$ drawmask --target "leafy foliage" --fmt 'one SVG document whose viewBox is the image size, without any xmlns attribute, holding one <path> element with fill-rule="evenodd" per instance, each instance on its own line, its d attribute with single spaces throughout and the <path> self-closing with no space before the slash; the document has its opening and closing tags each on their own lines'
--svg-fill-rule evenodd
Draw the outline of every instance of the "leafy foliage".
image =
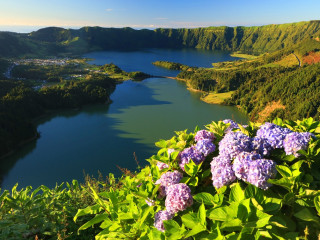
<svg viewBox="0 0 320 240">
<path fill-rule="evenodd" d="M 13 187 L 10 194 L 9 190 L 0 191 L 0 239 L 56 239 L 89 239 L 85 236 L 77 236 L 77 230 L 86 220 L 76 223 L 73 222 L 72 218 L 76 213 L 78 208 L 82 208 L 93 203 L 88 192 L 89 186 L 98 190 L 101 182 L 87 178 L 86 185 L 81 185 L 75 180 L 70 183 L 58 185 L 52 190 L 43 185 L 34 190 L 30 186 L 23 189 L 18 190 L 18 183 Z M 97 233 L 93 230 L 87 232 L 92 235 Z"/>
<path fill-rule="evenodd" d="M 162 198 L 157 197 L 159 186 L 154 184 L 165 172 L 179 169 L 177 156 L 180 151 L 193 144 L 197 128 L 194 133 L 187 133 L 186 131 L 176 132 L 176 136 L 168 140 L 161 140 L 155 144 L 160 148 L 157 154 L 148 159 L 150 165 L 144 168 L 133 176 L 124 176 L 112 185 L 107 191 L 101 192 L 91 191 L 95 204 L 83 209 L 79 209 L 73 220 L 77 221 L 85 216 L 91 215 L 92 219 L 79 228 L 80 233 L 91 227 L 100 227 L 100 233 L 96 235 L 96 239 L 238 239 L 294 239 L 298 238 L 313 239 L 320 234 L 319 229 L 320 224 L 319 211 L 320 150 L 319 146 L 320 122 L 315 122 L 312 118 L 301 121 L 283 121 L 277 118 L 274 123 L 297 132 L 306 131 L 312 132 L 317 137 L 310 142 L 307 149 L 298 151 L 302 156 L 285 155 L 283 150 L 274 150 L 269 158 L 277 162 L 277 177 L 268 181 L 274 185 L 265 191 L 247 183 L 238 181 L 230 185 L 215 189 L 211 184 L 211 176 L 209 166 L 210 159 L 218 154 L 218 150 L 209 155 L 202 164 L 197 165 L 192 161 L 185 165 L 184 176 L 181 181 L 190 187 L 194 201 L 193 205 L 185 210 L 175 213 L 173 219 L 163 221 L 165 232 L 159 231 L 153 226 L 155 213 L 164 209 L 167 204 Z M 220 141 L 229 125 L 222 122 L 214 122 L 206 127 L 216 135 L 215 145 Z M 250 135 L 254 135 L 260 124 L 250 123 L 248 127 L 242 129 Z M 168 168 L 161 170 L 156 166 L 159 161 L 168 164 Z M 168 155 L 168 149 L 175 149 L 175 151 Z"/>
</svg>

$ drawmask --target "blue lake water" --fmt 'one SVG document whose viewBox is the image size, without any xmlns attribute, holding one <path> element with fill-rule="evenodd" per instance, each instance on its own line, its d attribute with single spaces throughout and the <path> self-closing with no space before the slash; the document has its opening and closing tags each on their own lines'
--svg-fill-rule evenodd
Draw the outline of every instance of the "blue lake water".
<svg viewBox="0 0 320 240">
<path fill-rule="evenodd" d="M 109 105 L 99 105 L 87 106 L 79 110 L 62 111 L 41 119 L 38 123 L 38 130 L 41 135 L 39 139 L 25 146 L 0 164 L 0 176 L 3 180 L 1 188 L 11 188 L 17 181 L 22 188 L 28 185 L 36 187 L 42 184 L 52 187 L 56 184 L 74 179 L 84 180 L 84 173 L 97 177 L 99 170 L 104 176 L 112 172 L 119 176 L 121 172 L 117 166 L 135 171 L 137 166 L 134 157 L 134 152 L 141 166 L 146 164 L 145 159 L 156 153 L 157 149 L 153 143 L 159 140 L 171 138 L 175 131 L 187 129 L 193 131 L 196 125 L 201 127 L 214 121 L 229 118 L 244 123 L 248 120 L 246 116 L 233 107 L 207 104 L 199 100 L 199 93 L 191 92 L 187 90 L 184 83 L 169 78 L 150 78 L 140 82 L 127 81 L 118 85 L 111 97 L 113 102 Z M 199 50 L 184 50 L 150 49 L 150 50 L 130 52 L 96 52 L 87 54 L 83 57 L 95 59 L 91 63 L 100 65 L 112 62 L 126 71 L 142 71 L 157 76 L 175 76 L 178 72 L 153 66 L 151 62 L 158 60 L 174 61 L 193 66 L 210 67 L 213 62 L 233 60 L 228 53 Z"/>
</svg>

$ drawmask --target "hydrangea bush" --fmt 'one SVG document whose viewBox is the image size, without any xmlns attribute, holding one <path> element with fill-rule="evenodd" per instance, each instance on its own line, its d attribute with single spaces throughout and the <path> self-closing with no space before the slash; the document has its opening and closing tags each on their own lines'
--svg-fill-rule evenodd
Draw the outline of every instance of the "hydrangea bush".
<svg viewBox="0 0 320 240">
<path fill-rule="evenodd" d="M 252 122 L 244 126 L 229 119 L 209 124 L 203 129 L 196 128 L 194 132 L 180 131 L 169 140 L 161 140 L 155 144 L 159 149 L 158 153 L 148 159 L 149 165 L 133 176 L 125 175 L 105 192 L 100 193 L 92 192 L 96 204 L 85 209 L 80 209 L 74 219 L 76 220 L 84 215 L 93 214 L 93 218 L 79 229 L 80 231 L 99 224 L 101 230 L 95 239 L 266 239 L 318 239 L 320 232 L 320 123 L 310 118 L 302 121 L 283 121 L 279 119 L 261 124 Z"/>
</svg>

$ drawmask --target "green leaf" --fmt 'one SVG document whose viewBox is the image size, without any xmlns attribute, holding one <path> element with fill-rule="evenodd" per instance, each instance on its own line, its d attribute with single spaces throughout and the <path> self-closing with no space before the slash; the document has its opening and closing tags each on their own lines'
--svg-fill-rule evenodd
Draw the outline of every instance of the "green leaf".
<svg viewBox="0 0 320 240">
<path fill-rule="evenodd" d="M 292 173 L 290 169 L 287 167 L 283 165 L 276 165 L 277 172 L 278 171 L 281 175 L 283 177 L 292 177 Z"/>
<path fill-rule="evenodd" d="M 201 222 L 197 215 L 198 214 L 192 213 L 188 213 L 184 215 L 181 218 L 183 224 L 188 228 L 192 229 L 193 227 L 194 226 L 200 223 Z"/>
<path fill-rule="evenodd" d="M 268 224 L 269 224 L 269 221 L 272 216 L 273 215 L 270 215 L 259 210 L 257 210 L 256 214 L 259 219 L 256 223 L 256 227 L 258 228 L 262 228 Z"/>
<path fill-rule="evenodd" d="M 0 196 L 0 204 L 5 198 L 5 197 L 9 195 L 9 191 L 7 190 L 5 190 Z M 0 190 L 1 192 L 1 188 Z"/>
<path fill-rule="evenodd" d="M 254 198 L 260 205 L 264 199 L 263 190 L 262 190 L 255 186 L 251 184 L 249 184 L 246 188 L 244 192 L 245 196 L 245 198 Z"/>
<path fill-rule="evenodd" d="M 193 226 L 192 229 L 183 237 L 187 238 L 195 235 L 206 230 L 206 227 L 203 225 L 199 223 L 198 224 Z"/>
<path fill-rule="evenodd" d="M 209 193 L 205 192 L 200 192 L 202 193 L 199 193 L 193 196 L 194 200 L 195 200 L 200 203 L 202 203 L 202 202 L 207 205 L 215 205 L 216 201 L 215 197 Z"/>
<path fill-rule="evenodd" d="M 177 239 L 181 239 L 185 230 L 184 228 L 181 228 L 177 222 L 173 220 L 165 220 L 167 221 L 163 221 L 165 229 L 165 234 L 167 237 L 167 239 L 172 240 Z"/>
<path fill-rule="evenodd" d="M 102 208 L 97 204 L 95 205 L 86 207 L 85 209 L 78 209 L 78 210 L 73 220 L 76 222 L 76 221 L 78 217 L 90 214 L 96 214 L 101 211 Z"/>
<path fill-rule="evenodd" d="M 314 212 L 311 212 L 308 208 L 304 208 L 298 212 L 294 214 L 295 217 L 304 221 L 313 222 L 319 223 L 320 225 L 319 218 L 312 213 Z"/>
<path fill-rule="evenodd" d="M 209 219 L 219 221 L 226 221 L 230 218 L 228 214 L 228 208 L 230 207 L 220 207 L 215 209 L 209 210 L 207 211 L 207 215 Z"/>
<path fill-rule="evenodd" d="M 263 210 L 266 212 L 272 212 L 280 210 L 282 201 L 282 199 L 274 198 L 266 198 L 261 205 L 263 206 Z"/>
<path fill-rule="evenodd" d="M 295 180 L 295 178 L 293 177 L 285 177 L 287 178 L 275 179 L 269 179 L 268 182 L 275 185 L 279 185 L 279 186 L 283 187 L 289 191 L 291 191 L 292 186 L 293 187 Z"/>
<path fill-rule="evenodd" d="M 198 213 L 198 218 L 200 219 L 200 223 L 205 226 L 206 224 L 206 212 L 204 204 L 202 203 L 199 208 Z"/>
<path fill-rule="evenodd" d="M 232 201 L 239 202 L 244 199 L 245 195 L 244 192 L 239 183 L 237 183 L 232 185 L 229 197 L 229 201 L 232 202 Z"/>
<path fill-rule="evenodd" d="M 156 146 L 160 148 L 166 148 L 167 146 L 167 141 L 162 139 L 162 140 L 159 141 L 155 143 L 155 147 Z"/>
<path fill-rule="evenodd" d="M 149 239 L 152 240 L 160 240 L 158 239 L 162 240 L 165 240 L 165 237 L 163 233 L 162 232 L 155 229 L 152 229 L 148 235 Z"/>
<path fill-rule="evenodd" d="M 81 226 L 78 230 L 79 233 L 80 230 L 84 230 L 88 228 L 89 227 L 93 226 L 93 225 L 101 222 L 105 220 L 106 219 L 108 219 L 108 214 L 104 213 L 103 214 L 99 214 L 97 215 L 92 219 Z"/>
<path fill-rule="evenodd" d="M 242 228 L 243 227 L 242 222 L 241 220 L 236 218 L 237 219 L 233 219 L 222 223 L 220 228 L 225 231 L 233 232 L 236 231 L 240 231 Z"/>
<path fill-rule="evenodd" d="M 320 216 L 320 196 L 316 196 L 314 199 L 314 204 L 319 216 Z"/>
</svg>

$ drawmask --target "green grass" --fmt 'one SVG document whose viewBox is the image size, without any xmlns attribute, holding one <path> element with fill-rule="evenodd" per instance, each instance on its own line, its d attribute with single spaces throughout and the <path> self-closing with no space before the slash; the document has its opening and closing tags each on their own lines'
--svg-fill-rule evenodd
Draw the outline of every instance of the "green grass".
<svg viewBox="0 0 320 240">
<path fill-rule="evenodd" d="M 230 98 L 234 91 L 228 91 L 230 92 L 220 93 L 209 93 L 201 98 L 201 100 L 207 103 L 212 104 L 222 104 L 226 99 Z"/>
<path fill-rule="evenodd" d="M 240 58 L 249 60 L 253 60 L 259 57 L 260 56 L 258 56 L 247 54 L 235 52 L 231 54 L 230 55 L 230 56 Z"/>
</svg>

